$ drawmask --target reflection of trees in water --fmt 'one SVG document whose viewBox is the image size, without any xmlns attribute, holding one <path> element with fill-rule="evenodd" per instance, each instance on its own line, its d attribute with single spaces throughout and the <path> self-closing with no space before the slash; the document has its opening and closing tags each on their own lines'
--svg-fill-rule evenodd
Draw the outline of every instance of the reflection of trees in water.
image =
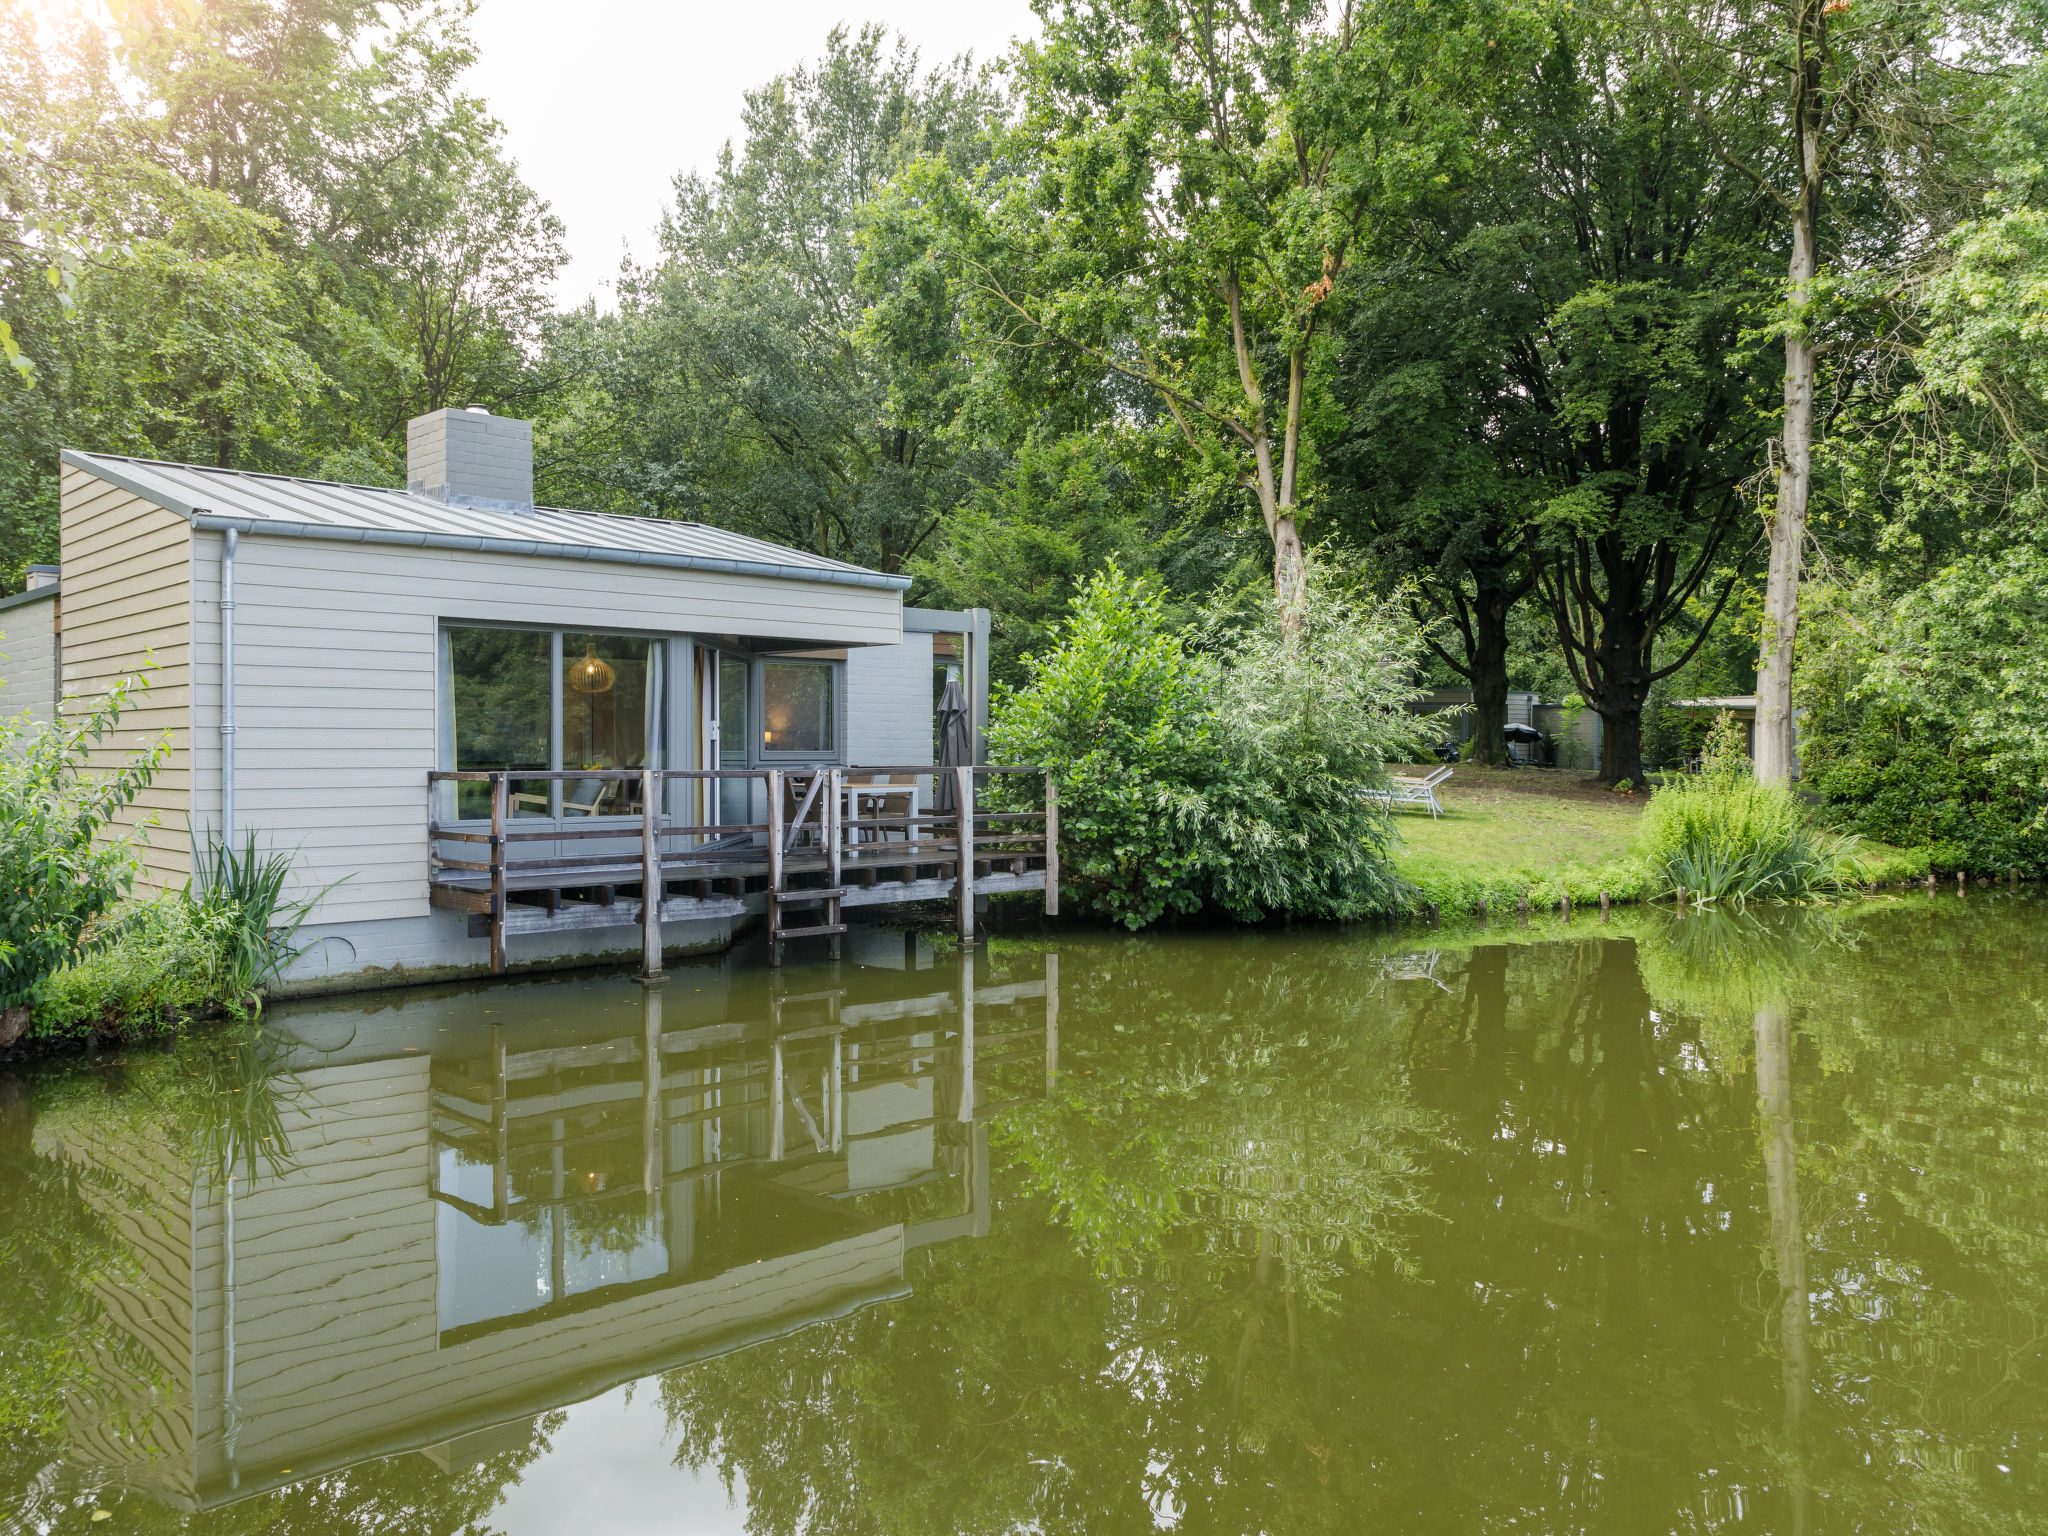
<svg viewBox="0 0 2048 1536">
<path fill-rule="evenodd" d="M 2048 1427 L 2048 1221 L 2040 1194 L 2048 1157 L 2048 1067 L 2041 1046 L 2043 972 L 2015 958 L 2043 959 L 2039 913 L 1981 900 L 1975 905 L 1851 906 L 1675 920 L 1646 949 L 1644 971 L 1661 1003 L 1696 1016 L 1725 1070 L 1753 1053 L 1757 1128 L 1769 1229 L 1762 1262 L 1776 1303 L 1763 1302 L 1765 1349 L 1776 1354 L 1782 1397 L 1781 1437 L 1750 1437 L 1785 1490 L 1785 1529 L 2034 1530 L 2032 1508 L 2045 1489 L 2018 1481 L 2019 1444 L 2039 1445 Z"/>
</svg>

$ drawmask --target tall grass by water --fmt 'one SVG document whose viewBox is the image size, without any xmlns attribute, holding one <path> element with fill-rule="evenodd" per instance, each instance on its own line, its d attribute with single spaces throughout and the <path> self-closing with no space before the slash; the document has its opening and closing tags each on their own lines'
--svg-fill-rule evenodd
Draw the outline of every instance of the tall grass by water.
<svg viewBox="0 0 2048 1536">
<path fill-rule="evenodd" d="M 1724 714 L 1710 733 L 1701 774 L 1672 780 L 1654 794 L 1642 817 L 1638 843 L 1652 875 L 1665 892 L 1681 892 L 1694 901 L 1744 905 L 1753 901 L 1794 898 L 1842 890 L 1858 882 L 1857 839 L 1826 832 L 1786 785 L 1761 783 L 1754 777 L 1732 718 Z"/>
</svg>

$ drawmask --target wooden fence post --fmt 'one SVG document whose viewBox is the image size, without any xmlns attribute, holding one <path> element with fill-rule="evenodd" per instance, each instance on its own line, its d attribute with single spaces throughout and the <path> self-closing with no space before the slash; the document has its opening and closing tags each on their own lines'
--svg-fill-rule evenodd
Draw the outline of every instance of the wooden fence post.
<svg viewBox="0 0 2048 1536">
<path fill-rule="evenodd" d="M 490 850 L 491 882 L 491 968 L 495 974 L 506 970 L 506 836 L 509 805 L 509 775 L 501 772 L 493 779 Z"/>
<path fill-rule="evenodd" d="M 780 966 L 782 956 L 780 895 L 783 883 L 782 777 L 780 769 L 765 770 L 767 800 L 768 854 L 768 872 L 769 884 L 767 904 L 768 931 L 771 965 Z"/>
<path fill-rule="evenodd" d="M 1059 915 L 1059 811 L 1057 783 L 1053 775 L 1049 770 L 1046 775 L 1045 866 L 1044 911 L 1046 915 Z"/>
<path fill-rule="evenodd" d="M 957 786 L 958 918 L 958 935 L 964 942 L 974 935 L 974 770 L 970 765 L 955 768 Z"/>
<path fill-rule="evenodd" d="M 660 826 L 657 802 L 660 775 L 652 767 L 642 769 L 642 877 L 643 979 L 654 980 L 661 976 L 663 955 L 661 911 L 663 903 Z"/>
<path fill-rule="evenodd" d="M 835 767 L 827 771 L 824 789 L 827 799 L 820 813 L 827 847 L 827 886 L 835 890 L 840 887 L 842 878 L 842 771 Z M 826 903 L 824 920 L 827 925 L 836 927 L 842 924 L 842 902 L 836 894 Z M 834 932 L 828 939 L 829 958 L 837 962 L 842 956 L 842 936 Z"/>
</svg>

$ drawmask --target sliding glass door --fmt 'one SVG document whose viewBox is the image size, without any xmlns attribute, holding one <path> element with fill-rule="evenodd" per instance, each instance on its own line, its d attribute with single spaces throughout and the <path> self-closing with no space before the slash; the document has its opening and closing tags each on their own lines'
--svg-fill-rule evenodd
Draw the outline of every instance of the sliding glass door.
<svg viewBox="0 0 2048 1536">
<path fill-rule="evenodd" d="M 748 766 L 749 706 L 748 686 L 751 667 L 746 658 L 720 652 L 717 663 L 718 766 L 722 769 L 744 769 Z M 721 825 L 744 824 L 750 822 L 751 779 L 719 779 L 717 822 Z"/>
</svg>

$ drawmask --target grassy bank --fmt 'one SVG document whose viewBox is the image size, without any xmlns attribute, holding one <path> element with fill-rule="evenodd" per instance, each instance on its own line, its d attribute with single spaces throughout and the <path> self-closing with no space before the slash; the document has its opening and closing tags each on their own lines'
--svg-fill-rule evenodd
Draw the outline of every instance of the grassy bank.
<svg viewBox="0 0 2048 1536">
<path fill-rule="evenodd" d="M 1592 784 L 1583 770 L 1497 769 L 1461 763 L 1439 793 L 1445 814 L 1437 820 L 1412 809 L 1397 814 L 1396 866 L 1400 875 L 1417 889 L 1416 908 L 1434 907 L 1446 917 L 1515 908 L 1525 897 L 1533 909 L 1557 908 L 1568 896 L 1575 906 L 1596 905 L 1604 892 L 1613 902 L 1638 902 L 1656 893 L 1656 883 L 1634 847 L 1646 795 L 1621 796 Z M 1855 854 L 1860 884 L 1885 885 L 1926 876 L 1928 854 L 1865 842 Z"/>
</svg>

